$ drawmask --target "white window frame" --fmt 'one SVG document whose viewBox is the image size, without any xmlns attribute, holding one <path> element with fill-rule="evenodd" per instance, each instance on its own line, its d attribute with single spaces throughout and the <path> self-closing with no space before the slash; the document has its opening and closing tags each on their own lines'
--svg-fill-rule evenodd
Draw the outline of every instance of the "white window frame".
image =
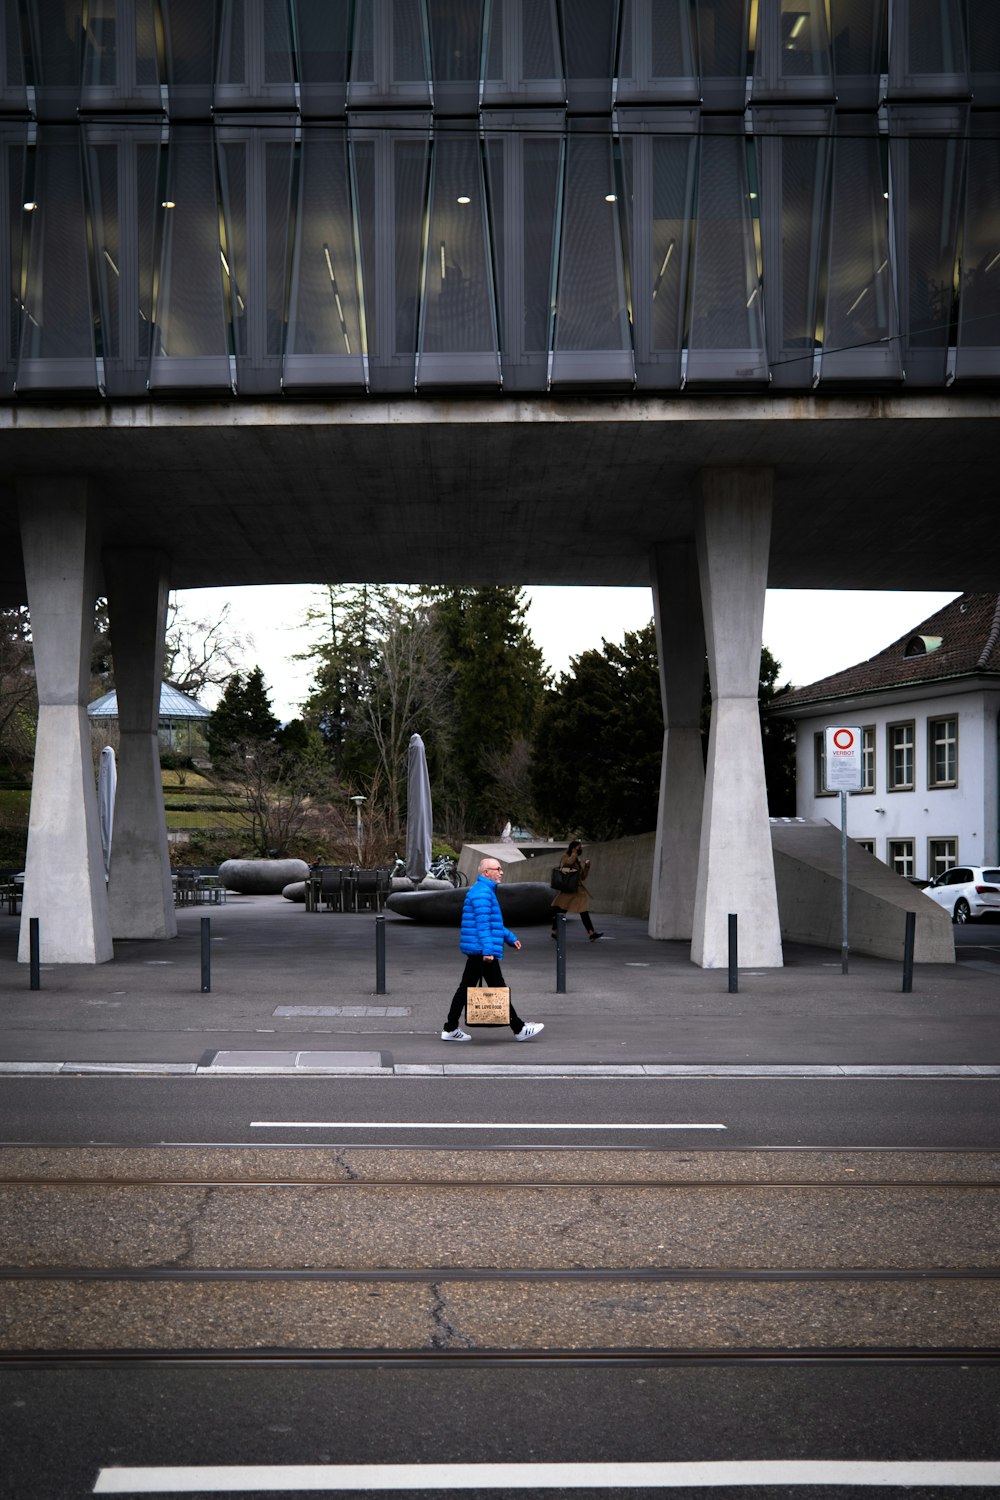
<svg viewBox="0 0 1000 1500">
<path fill-rule="evenodd" d="M 912 719 L 903 721 L 896 721 L 886 725 L 887 764 L 886 769 L 886 792 L 912 791 L 915 789 L 915 764 L 916 744 L 915 721 Z M 908 742 L 901 745 L 903 753 L 908 749 L 910 760 L 908 780 L 897 780 L 895 755 L 897 748 L 894 737 L 898 732 L 909 731 Z"/>
<path fill-rule="evenodd" d="M 959 749 L 958 736 L 958 714 L 952 714 L 927 720 L 927 751 L 928 755 L 927 774 L 928 789 L 956 788 L 958 784 Z M 937 750 L 939 745 L 947 747 L 951 747 L 953 776 L 938 779 L 936 775 Z M 938 736 L 939 726 L 953 725 L 953 733 L 949 736 Z"/>
<path fill-rule="evenodd" d="M 911 837 L 902 837 L 887 840 L 886 863 L 893 872 L 905 878 L 915 875 L 915 840 Z M 908 846 L 908 854 L 897 852 L 903 850 Z"/>
<path fill-rule="evenodd" d="M 946 870 L 959 864 L 959 841 L 958 836 L 928 837 L 927 846 L 927 877 L 932 880 Z M 953 849 L 952 855 L 945 858 L 935 853 L 935 846 L 951 845 Z"/>
</svg>

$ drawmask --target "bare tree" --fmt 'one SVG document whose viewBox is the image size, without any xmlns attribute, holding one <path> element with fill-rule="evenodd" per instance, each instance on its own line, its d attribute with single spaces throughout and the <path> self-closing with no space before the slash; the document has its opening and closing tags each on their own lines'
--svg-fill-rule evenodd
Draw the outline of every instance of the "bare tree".
<svg viewBox="0 0 1000 1500">
<path fill-rule="evenodd" d="M 400 829 L 409 737 L 443 721 L 451 677 L 445 666 L 443 648 L 428 608 L 406 609 L 396 603 L 391 610 L 369 685 L 369 691 L 362 704 L 366 730 L 376 750 L 378 770 L 384 783 L 388 826 L 395 837 Z"/>
<path fill-rule="evenodd" d="M 226 603 L 216 621 L 187 619 L 183 608 L 172 594 L 168 607 L 164 661 L 164 679 L 174 687 L 194 698 L 206 687 L 224 685 L 243 657 L 246 648 L 253 649 L 254 641 L 251 635 L 241 637 L 233 634 L 229 625 L 230 605 Z"/>
<path fill-rule="evenodd" d="M 293 841 L 304 839 L 316 821 L 311 815 L 315 799 L 330 790 L 325 778 L 314 764 L 281 750 L 278 745 L 255 740 L 232 743 L 220 769 L 225 778 L 222 794 L 244 828 L 249 830 L 254 847 L 262 855 L 272 854 L 285 855 Z"/>
</svg>

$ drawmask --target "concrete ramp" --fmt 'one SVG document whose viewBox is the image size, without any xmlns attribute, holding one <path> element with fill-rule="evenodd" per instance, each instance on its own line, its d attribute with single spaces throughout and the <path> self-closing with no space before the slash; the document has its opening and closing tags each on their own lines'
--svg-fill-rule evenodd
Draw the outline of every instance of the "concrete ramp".
<svg viewBox="0 0 1000 1500">
<path fill-rule="evenodd" d="M 771 831 L 782 940 L 839 949 L 841 944 L 841 833 L 826 820 L 771 819 Z M 924 963 L 954 963 L 955 955 L 951 917 L 920 890 L 856 844 L 848 842 L 849 938 L 851 952 L 902 960 L 906 911 L 917 913 L 914 961 Z"/>
</svg>

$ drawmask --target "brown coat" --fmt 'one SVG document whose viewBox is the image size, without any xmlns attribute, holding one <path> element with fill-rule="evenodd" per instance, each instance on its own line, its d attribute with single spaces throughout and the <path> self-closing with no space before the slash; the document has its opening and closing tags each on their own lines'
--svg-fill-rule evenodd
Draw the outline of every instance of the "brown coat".
<svg viewBox="0 0 1000 1500">
<path fill-rule="evenodd" d="M 590 868 L 590 860 L 580 860 L 579 851 L 575 851 L 572 857 L 564 856 L 560 863 L 560 869 L 564 871 L 578 871 L 580 876 L 576 893 L 557 892 L 551 906 L 569 913 L 582 913 L 589 910 L 589 894 L 584 883 Z"/>
</svg>

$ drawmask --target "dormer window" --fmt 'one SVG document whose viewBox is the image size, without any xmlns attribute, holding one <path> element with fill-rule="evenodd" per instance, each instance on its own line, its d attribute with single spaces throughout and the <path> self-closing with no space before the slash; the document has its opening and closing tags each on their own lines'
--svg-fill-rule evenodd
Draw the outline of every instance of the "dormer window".
<svg viewBox="0 0 1000 1500">
<path fill-rule="evenodd" d="M 908 640 L 904 652 L 904 657 L 908 658 L 930 654 L 941 647 L 943 638 L 939 636 L 921 635 L 914 635 Z"/>
</svg>

